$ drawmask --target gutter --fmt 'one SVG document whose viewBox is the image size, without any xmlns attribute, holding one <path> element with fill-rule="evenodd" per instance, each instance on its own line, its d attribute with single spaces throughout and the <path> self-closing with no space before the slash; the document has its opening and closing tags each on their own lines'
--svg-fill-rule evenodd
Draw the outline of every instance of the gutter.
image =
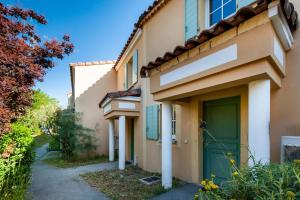
<svg viewBox="0 0 300 200">
<path fill-rule="evenodd" d="M 293 49 L 292 48 L 294 41 L 293 37 L 286 19 L 280 5 L 280 3 L 278 0 L 277 2 L 273 2 L 269 4 L 268 9 L 268 15 L 271 21 L 276 33 L 284 48 L 287 51 L 291 49 Z"/>
</svg>

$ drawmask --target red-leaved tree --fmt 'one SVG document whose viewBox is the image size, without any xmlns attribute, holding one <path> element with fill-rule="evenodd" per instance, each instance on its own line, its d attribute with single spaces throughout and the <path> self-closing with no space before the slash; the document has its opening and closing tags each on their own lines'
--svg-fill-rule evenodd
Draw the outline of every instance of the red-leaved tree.
<svg viewBox="0 0 300 200">
<path fill-rule="evenodd" d="M 35 22 L 39 24 L 46 24 L 47 22 L 44 17 L 31 10 L 27 10 L 16 7 L 8 7 L 1 3 L 0 4 L 0 136 L 9 131 L 10 129 L 10 123 L 20 117 L 25 111 L 27 107 L 31 105 L 32 98 L 32 88 L 34 85 L 35 81 L 42 81 L 47 69 L 54 67 L 53 59 L 63 59 L 65 55 L 68 55 L 73 52 L 73 46 L 68 35 L 64 36 L 61 42 L 54 40 L 43 42 L 40 37 L 36 34 L 33 24 Z"/>
</svg>

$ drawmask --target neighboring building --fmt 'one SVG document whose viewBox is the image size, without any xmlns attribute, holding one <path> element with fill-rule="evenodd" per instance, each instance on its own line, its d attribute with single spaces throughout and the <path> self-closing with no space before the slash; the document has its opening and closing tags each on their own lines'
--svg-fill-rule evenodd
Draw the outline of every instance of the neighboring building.
<svg viewBox="0 0 300 200">
<path fill-rule="evenodd" d="M 74 105 L 75 107 L 74 103 L 74 99 L 72 93 L 73 92 L 70 92 L 67 94 L 68 102 L 67 108 L 70 109 L 74 109 Z"/>
<path fill-rule="evenodd" d="M 230 0 L 226 1 L 214 0 L 156 0 L 140 17 L 122 52 L 114 66 L 116 87 L 112 89 L 102 88 L 108 92 L 99 104 L 103 111 L 100 116 L 108 120 L 102 124 L 109 123 L 109 131 L 100 133 L 109 136 L 110 160 L 114 160 L 114 136 L 117 135 L 119 140 L 119 169 L 125 169 L 125 161 L 131 161 L 145 170 L 162 173 L 162 183 L 165 188 L 172 187 L 172 176 L 188 181 L 197 183 L 204 178 L 209 178 L 211 174 L 215 174 L 219 182 L 229 177 L 229 165 L 225 155 L 229 151 L 239 165 L 246 164 L 253 164 L 249 157 L 251 152 L 256 160 L 264 163 L 280 161 L 280 140 L 283 135 L 300 136 L 300 92 L 298 88 L 300 84 L 300 33 L 297 27 L 298 21 L 297 10 L 300 10 L 300 2 L 296 0 Z M 90 105 L 81 103 L 82 108 Z M 104 92 L 99 89 L 98 94 Z"/>
<path fill-rule="evenodd" d="M 101 99 L 105 96 L 107 92 L 111 91 L 116 89 L 116 73 L 112 66 L 116 63 L 113 61 L 98 61 L 96 62 L 90 62 L 70 63 L 70 69 L 72 90 L 72 94 L 69 94 L 69 105 L 68 107 L 72 108 L 77 112 L 81 114 L 81 119 L 82 125 L 93 130 L 94 130 L 95 137 L 96 141 L 94 141 L 97 148 L 96 151 L 98 155 L 108 154 L 108 138 L 107 134 L 108 130 L 108 124 L 105 120 L 103 115 L 103 111 L 99 109 L 98 104 Z"/>
</svg>

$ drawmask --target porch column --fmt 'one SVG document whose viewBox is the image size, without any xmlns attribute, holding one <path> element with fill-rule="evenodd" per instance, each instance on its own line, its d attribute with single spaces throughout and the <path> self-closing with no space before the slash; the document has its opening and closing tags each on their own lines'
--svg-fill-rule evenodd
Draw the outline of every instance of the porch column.
<svg viewBox="0 0 300 200">
<path fill-rule="evenodd" d="M 166 189 L 167 189 L 172 187 L 172 104 L 169 102 L 163 102 L 162 105 L 162 186 Z"/>
<path fill-rule="evenodd" d="M 114 121 L 113 119 L 109 119 L 109 161 L 114 161 Z"/>
<path fill-rule="evenodd" d="M 270 80 L 258 80 L 249 83 L 249 87 L 248 102 L 249 105 L 248 110 L 249 114 L 248 119 L 248 131 L 249 157 L 252 153 L 255 159 L 255 162 L 261 161 L 261 162 L 266 164 L 270 162 L 270 138 L 269 134 L 270 118 Z M 250 166 L 254 164 L 252 159 L 250 157 L 249 162 Z"/>
<path fill-rule="evenodd" d="M 126 127 L 125 125 L 126 121 L 125 116 L 120 116 L 119 119 L 119 168 L 120 170 L 124 170 L 125 168 L 125 127 Z"/>
</svg>

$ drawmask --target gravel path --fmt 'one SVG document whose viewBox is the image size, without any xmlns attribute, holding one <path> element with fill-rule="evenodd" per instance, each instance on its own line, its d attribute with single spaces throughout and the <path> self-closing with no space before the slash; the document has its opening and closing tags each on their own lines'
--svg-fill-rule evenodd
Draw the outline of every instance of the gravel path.
<svg viewBox="0 0 300 200">
<path fill-rule="evenodd" d="M 109 169 L 113 169 L 117 167 L 117 163 L 108 163 L 96 164 L 84 166 L 73 168 L 69 168 L 65 169 L 53 167 L 43 163 L 43 159 L 54 156 L 52 154 L 47 152 L 48 143 L 40 148 L 36 149 L 36 160 L 32 167 L 32 183 L 29 188 L 26 197 L 27 200 L 96 200 L 109 199 L 102 193 L 97 191 L 93 188 L 88 185 L 79 175 L 84 173 L 105 170 Z"/>
</svg>

